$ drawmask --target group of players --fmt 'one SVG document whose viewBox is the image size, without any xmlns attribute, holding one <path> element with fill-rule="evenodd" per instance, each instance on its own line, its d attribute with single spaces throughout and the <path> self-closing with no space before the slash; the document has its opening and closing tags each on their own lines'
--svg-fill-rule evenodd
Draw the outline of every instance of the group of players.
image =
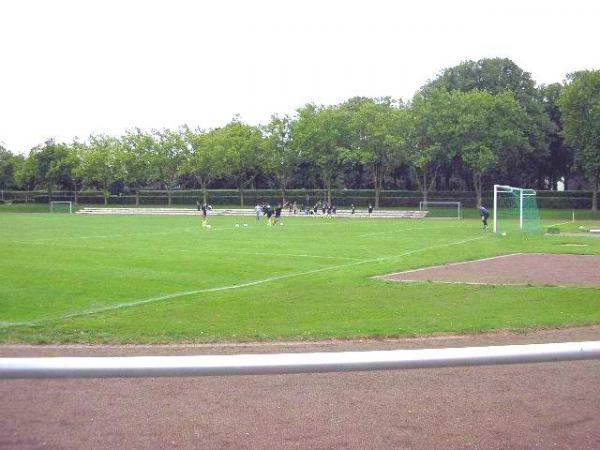
<svg viewBox="0 0 600 450">
<path fill-rule="evenodd" d="M 283 203 L 278 203 L 276 207 L 272 208 L 270 204 L 266 203 L 256 203 L 255 210 L 257 223 L 261 221 L 261 217 L 265 216 L 267 220 L 267 226 L 272 226 L 277 224 L 284 225 L 281 221 L 281 215 L 283 208 L 289 205 L 290 213 L 297 214 L 299 210 L 295 201 L 293 204 L 287 202 Z M 304 214 L 317 216 L 320 208 L 323 217 L 331 218 L 337 214 L 337 207 L 333 204 L 325 202 L 318 202 L 311 208 L 308 207 L 304 208 Z M 212 228 L 208 223 L 208 215 L 212 208 L 211 204 L 203 203 L 196 201 L 197 211 L 202 211 L 202 228 Z M 369 202 L 368 208 L 369 218 L 373 211 L 373 207 Z M 356 210 L 355 205 L 351 204 L 351 213 L 354 217 Z"/>
<path fill-rule="evenodd" d="M 259 223 L 261 220 L 261 215 L 266 216 L 267 220 L 267 226 L 272 226 L 278 224 L 283 225 L 283 222 L 281 222 L 281 215 L 282 209 L 288 204 L 287 202 L 283 204 L 279 202 L 276 207 L 272 208 L 270 204 L 266 203 L 261 204 L 257 203 L 255 207 L 256 219 Z"/>
</svg>

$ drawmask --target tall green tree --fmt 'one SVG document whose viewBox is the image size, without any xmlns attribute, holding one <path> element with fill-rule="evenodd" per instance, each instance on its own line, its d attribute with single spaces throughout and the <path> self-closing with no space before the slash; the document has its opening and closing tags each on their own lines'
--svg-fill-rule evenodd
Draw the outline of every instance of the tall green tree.
<svg viewBox="0 0 600 450">
<path fill-rule="evenodd" d="M 546 179 L 552 175 L 539 170 L 546 167 L 545 163 L 549 160 L 549 138 L 554 128 L 544 109 L 542 93 L 536 87 L 535 83 L 530 74 L 522 69 L 510 59 L 504 58 L 486 58 L 476 61 L 466 61 L 442 71 L 439 76 L 422 88 L 422 92 L 427 95 L 433 91 L 440 89 L 450 92 L 457 91 L 463 92 L 484 91 L 493 95 L 497 95 L 507 91 L 512 93 L 521 107 L 525 110 L 526 114 L 520 125 L 523 133 L 527 138 L 519 148 L 515 147 L 511 153 L 506 155 L 497 167 L 498 174 L 506 179 L 517 178 L 524 185 L 535 184 L 542 187 Z"/>
<path fill-rule="evenodd" d="M 86 146 L 82 145 L 80 148 L 81 154 L 81 162 L 76 170 L 77 176 L 81 177 L 87 184 L 97 186 L 102 190 L 104 198 L 104 204 L 108 206 L 110 195 L 110 190 L 113 183 L 124 180 L 126 175 L 123 160 L 123 150 L 121 142 L 116 138 L 103 135 L 90 136 L 90 143 Z"/>
<path fill-rule="evenodd" d="M 211 151 L 215 152 L 216 161 L 215 166 L 219 172 L 232 180 L 240 194 L 240 205 L 244 207 L 244 191 L 254 180 L 260 168 L 264 166 L 265 159 L 263 135 L 257 127 L 244 124 L 236 118 L 224 127 L 214 130 L 209 134 L 211 142 Z"/>
<path fill-rule="evenodd" d="M 123 162 L 125 173 L 125 182 L 134 189 L 135 197 L 135 205 L 139 207 L 140 201 L 140 190 L 148 181 L 152 179 L 153 173 L 152 158 L 155 142 L 150 134 L 142 132 L 139 128 L 124 134 L 121 139 L 123 154 Z"/>
<path fill-rule="evenodd" d="M 482 203 L 482 177 L 493 168 L 513 149 L 527 145 L 527 137 L 523 131 L 521 125 L 526 116 L 526 112 L 518 103 L 512 93 L 508 92 L 492 95 L 487 92 L 474 91 L 469 93 L 456 92 L 452 94 L 456 106 L 455 110 L 458 115 L 455 142 L 461 158 L 464 164 L 471 172 L 475 189 L 478 208 Z"/>
<path fill-rule="evenodd" d="M 568 184 L 574 162 L 574 156 L 573 151 L 566 143 L 562 132 L 563 128 L 561 114 L 558 102 L 564 86 L 560 83 L 554 83 L 552 84 L 539 86 L 543 98 L 543 102 L 546 113 L 552 123 L 553 127 L 549 134 L 549 158 L 540 162 L 543 171 L 549 175 L 550 187 L 556 189 L 557 180 L 564 179 L 565 189 L 568 189 Z"/>
<path fill-rule="evenodd" d="M 17 186 L 17 179 L 16 177 L 19 167 L 23 162 L 23 158 L 18 155 L 14 155 L 9 151 L 0 145 L 0 189 L 4 190 L 14 188 Z"/>
<path fill-rule="evenodd" d="M 424 202 L 428 201 L 429 195 L 434 187 L 440 171 L 444 166 L 448 166 L 457 157 L 458 145 L 456 141 L 457 136 L 458 118 L 456 100 L 453 93 L 438 89 L 426 95 L 418 92 L 413 99 L 408 111 L 406 138 L 410 165 L 414 171 L 417 185 L 421 193 Z"/>
<path fill-rule="evenodd" d="M 193 130 L 186 126 L 183 135 L 187 144 L 187 150 L 183 172 L 189 175 L 194 176 L 200 186 L 202 193 L 203 203 L 208 203 L 208 185 L 218 176 L 222 174 L 223 166 L 219 166 L 219 161 L 217 157 L 218 147 L 215 145 L 213 133 L 207 133 L 200 129 Z"/>
<path fill-rule="evenodd" d="M 154 143 L 150 151 L 150 160 L 155 180 L 161 183 L 167 192 L 168 200 L 168 204 L 172 205 L 172 191 L 177 185 L 184 166 L 187 146 L 182 132 L 168 129 L 153 132 Z"/>
<path fill-rule="evenodd" d="M 70 156 L 69 147 L 63 143 L 56 143 L 53 139 L 49 139 L 41 146 L 36 147 L 30 151 L 29 157 L 32 161 L 32 166 L 34 171 L 36 184 L 46 189 L 48 196 L 48 202 L 51 202 L 53 193 L 56 189 L 70 186 L 72 182 L 72 177 L 71 173 L 74 168 L 74 161 Z"/>
<path fill-rule="evenodd" d="M 407 115 L 401 104 L 397 105 L 390 98 L 370 99 L 352 99 L 340 106 L 340 111 L 345 119 L 348 129 L 348 144 L 350 156 L 367 168 L 372 178 L 375 194 L 375 207 L 379 207 L 381 192 L 384 180 L 390 172 L 406 162 L 408 158 L 406 133 L 407 127 Z"/>
<path fill-rule="evenodd" d="M 336 107 L 319 107 L 309 104 L 298 110 L 298 116 L 292 127 L 293 143 L 302 158 L 316 168 L 322 181 L 323 186 L 327 193 L 327 202 L 332 203 L 332 189 L 340 174 L 346 151 L 343 142 L 343 116 Z"/>
<path fill-rule="evenodd" d="M 559 103 L 563 124 L 563 134 L 568 144 L 573 147 L 577 164 L 591 183 L 593 195 L 592 204 L 592 210 L 597 211 L 598 207 L 598 192 L 600 188 L 600 70 L 579 72 L 570 75 L 567 83 L 559 99 Z"/>
<path fill-rule="evenodd" d="M 282 203 L 286 203 L 286 191 L 295 172 L 301 161 L 301 152 L 298 147 L 293 145 L 292 136 L 292 120 L 287 116 L 282 117 L 276 116 L 272 116 L 270 121 L 263 129 L 265 136 L 265 169 L 273 175 L 281 191 L 282 199 Z"/>
</svg>

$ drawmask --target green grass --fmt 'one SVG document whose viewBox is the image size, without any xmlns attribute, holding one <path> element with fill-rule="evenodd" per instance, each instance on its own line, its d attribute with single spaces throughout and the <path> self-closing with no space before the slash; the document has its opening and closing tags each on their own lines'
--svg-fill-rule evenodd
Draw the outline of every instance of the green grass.
<svg viewBox="0 0 600 450">
<path fill-rule="evenodd" d="M 289 218 L 284 226 L 268 227 L 249 218 L 211 217 L 212 230 L 201 229 L 198 217 L 130 216 L 86 216 L 55 214 L 0 214 L 3 244 L 0 248 L 0 342 L 58 343 L 67 342 L 95 343 L 100 342 L 137 343 L 273 340 L 403 336 L 436 333 L 471 333 L 491 330 L 554 327 L 600 323 L 600 289 L 583 288 L 527 287 L 392 283 L 371 278 L 375 275 L 461 260 L 470 260 L 519 251 L 600 254 L 600 239 L 581 237 L 531 237 L 527 239 L 514 232 L 503 238 L 481 233 L 479 220 L 437 221 Z M 558 243 L 586 243 L 587 247 L 560 247 Z M 593 221 L 559 226 L 568 229 Z M 233 227 L 246 220 L 250 227 Z M 545 228 L 556 221 L 546 220 Z"/>
</svg>

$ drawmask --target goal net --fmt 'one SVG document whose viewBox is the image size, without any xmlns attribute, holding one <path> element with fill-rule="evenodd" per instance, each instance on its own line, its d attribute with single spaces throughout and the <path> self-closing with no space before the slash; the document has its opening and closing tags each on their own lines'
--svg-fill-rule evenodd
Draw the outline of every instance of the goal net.
<svg viewBox="0 0 600 450">
<path fill-rule="evenodd" d="M 50 204 L 50 212 L 53 213 L 69 213 L 69 214 L 73 212 L 73 202 L 69 201 L 51 201 Z"/>
<path fill-rule="evenodd" d="M 541 226 L 537 201 L 536 191 L 532 189 L 527 189 L 509 186 L 498 185 L 494 185 L 493 214 L 493 227 L 494 233 L 505 233 L 518 231 L 528 233 L 537 233 L 541 231 Z"/>
<path fill-rule="evenodd" d="M 461 202 L 453 201 L 421 201 L 419 205 L 420 211 L 428 211 L 427 218 L 437 218 L 462 219 L 462 206 Z"/>
</svg>

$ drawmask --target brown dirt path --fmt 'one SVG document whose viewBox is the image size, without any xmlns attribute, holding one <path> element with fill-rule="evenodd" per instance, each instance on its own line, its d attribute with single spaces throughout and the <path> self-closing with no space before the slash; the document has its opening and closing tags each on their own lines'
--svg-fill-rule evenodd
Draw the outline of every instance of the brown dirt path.
<svg viewBox="0 0 600 450">
<path fill-rule="evenodd" d="M 0 448 L 32 448 L 105 449 L 124 448 L 161 449 L 165 448 L 246 449 L 348 448 L 485 449 L 527 448 L 600 449 L 600 361 L 575 362 L 487 367 L 351 373 L 197 378 L 58 380 L 0 380 Z M 196 346 L 0 346 L 1 356 L 196 354 L 430 348 L 589 340 L 600 340 L 600 326 L 515 334 L 507 332 L 473 336 L 450 336 L 382 341 L 357 341 L 341 342 Z"/>
<path fill-rule="evenodd" d="M 498 284 L 578 286 L 593 287 L 600 287 L 600 256 L 590 255 L 520 253 L 474 261 L 455 263 L 386 275 L 380 278 L 393 281 L 427 281 L 469 283 Z"/>
</svg>

